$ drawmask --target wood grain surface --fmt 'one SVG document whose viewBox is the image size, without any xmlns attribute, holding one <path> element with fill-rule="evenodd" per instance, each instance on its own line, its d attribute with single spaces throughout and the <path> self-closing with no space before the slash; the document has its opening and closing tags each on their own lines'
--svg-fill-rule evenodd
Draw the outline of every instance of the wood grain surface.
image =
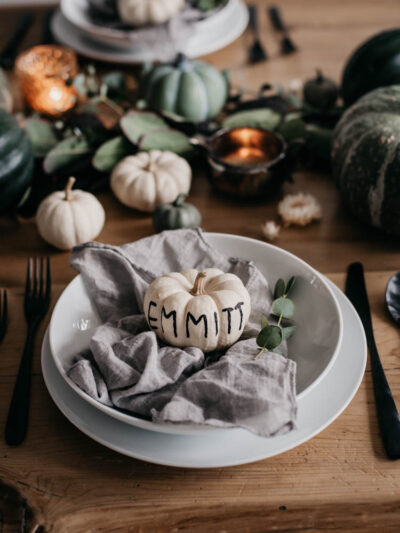
<svg viewBox="0 0 400 533">
<path fill-rule="evenodd" d="M 66 420 L 53 403 L 44 385 L 40 365 L 40 348 L 48 317 L 36 338 L 31 414 L 28 437 L 22 447 L 10 448 L 0 441 L 0 532 L 93 533 L 153 532 L 157 531 L 296 532 L 308 533 L 328 530 L 338 532 L 400 532 L 400 463 L 388 460 L 384 454 L 378 431 L 369 367 L 357 395 L 343 414 L 317 437 L 293 450 L 274 458 L 245 466 L 197 471 L 152 465 L 124 457 L 90 440 Z M 265 15 L 268 2 L 259 0 L 262 17 L 262 38 L 272 59 L 254 67 L 245 64 L 249 36 L 245 35 L 230 46 L 206 58 L 221 68 L 231 67 L 233 83 L 255 89 L 265 81 L 286 83 L 295 78 L 307 79 L 318 66 L 339 81 L 345 60 L 356 45 L 375 32 L 396 25 L 399 15 L 398 1 L 392 0 L 324 0 L 282 0 L 278 2 L 291 29 L 291 36 L 300 48 L 299 53 L 283 58 Z M 390 275 L 400 268 L 399 242 L 356 223 L 340 204 L 337 190 L 330 176 L 298 172 L 294 184 L 286 185 L 283 192 L 298 191 L 312 192 L 324 206 L 322 222 L 301 230 L 283 229 L 277 245 L 296 254 L 324 273 L 342 289 L 347 265 L 355 259 L 365 264 L 377 343 L 395 399 L 400 402 L 399 333 L 388 317 L 384 307 L 384 290 Z M 0 287 L 7 287 L 10 298 L 10 324 L 8 333 L 0 349 L 0 429 L 2 433 L 26 331 L 22 308 L 26 260 L 29 255 L 51 254 L 53 270 L 53 304 L 74 273 L 68 266 L 69 254 L 54 251 L 39 239 L 34 221 L 18 221 L 2 217 L 0 221 Z M 205 176 L 197 170 L 190 199 L 202 211 L 205 230 L 231 233 L 262 239 L 260 224 L 276 217 L 276 198 L 264 204 L 239 204 L 213 194 Z M 108 192 L 98 196 L 106 209 L 107 221 L 99 240 L 113 244 L 122 244 L 153 233 L 150 217 L 124 208 Z M 0 11 L 0 47 L 5 41 L 20 11 Z M 41 11 L 37 20 L 22 48 L 38 43 Z"/>
</svg>

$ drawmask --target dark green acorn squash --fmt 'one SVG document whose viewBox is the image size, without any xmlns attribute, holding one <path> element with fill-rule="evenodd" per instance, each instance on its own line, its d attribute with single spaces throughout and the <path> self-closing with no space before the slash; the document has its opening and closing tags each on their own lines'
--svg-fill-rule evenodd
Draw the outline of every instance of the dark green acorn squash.
<svg viewBox="0 0 400 533">
<path fill-rule="evenodd" d="M 196 228 L 201 226 L 202 218 L 200 212 L 194 205 L 184 202 L 185 195 L 180 193 L 174 202 L 160 205 L 156 208 L 153 218 L 153 222 L 156 232 L 160 232 L 166 230 L 172 230 L 184 228 Z"/>
<path fill-rule="evenodd" d="M 369 225 L 383 229 L 388 233 L 400 236 L 400 85 L 375 89 L 360 99 L 345 112 L 334 131 L 332 155 L 332 169 L 344 201 L 356 217 Z"/>
<path fill-rule="evenodd" d="M 34 159 L 31 144 L 26 133 L 18 124 L 15 118 L 7 112 L 0 110 L 0 215 L 16 206 L 30 183 L 32 176 Z"/>
<path fill-rule="evenodd" d="M 220 71 L 210 64 L 202 61 L 190 61 L 180 53 L 175 63 L 155 65 L 142 80 L 141 87 L 141 94 L 151 109 L 175 114 L 194 122 L 200 122 L 215 117 L 222 109 L 227 99 L 228 93 L 228 86 L 226 78 Z"/>
<path fill-rule="evenodd" d="M 391 29 L 375 35 L 355 50 L 347 62 L 343 73 L 341 90 L 343 99 L 346 106 L 353 104 L 359 98 L 372 90 L 377 88 L 391 85 L 400 84 L 400 29 Z"/>
</svg>

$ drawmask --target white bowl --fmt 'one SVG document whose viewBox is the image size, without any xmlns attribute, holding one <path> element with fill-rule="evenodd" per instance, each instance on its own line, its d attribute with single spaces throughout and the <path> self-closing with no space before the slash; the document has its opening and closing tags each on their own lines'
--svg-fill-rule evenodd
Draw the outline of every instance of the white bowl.
<svg viewBox="0 0 400 533">
<path fill-rule="evenodd" d="M 213 233 L 205 233 L 205 239 L 225 255 L 253 261 L 268 280 L 272 288 L 278 278 L 287 279 L 294 275 L 297 279 L 292 297 L 296 305 L 295 321 L 297 328 L 296 333 L 288 342 L 289 355 L 297 364 L 297 394 L 298 398 L 307 394 L 326 374 L 333 364 L 341 345 L 343 325 L 339 305 L 333 292 L 324 277 L 306 263 L 292 254 L 275 246 L 253 239 L 232 235 Z M 207 431 L 222 431 L 206 426 L 178 424 L 159 424 L 138 418 L 102 404 L 88 396 L 66 375 L 75 355 L 88 347 L 95 328 L 101 323 L 97 313 L 87 293 L 81 277 L 79 274 L 66 288 L 60 297 L 54 309 L 49 328 L 49 340 L 53 359 L 63 378 L 85 400 L 107 414 L 131 425 L 155 431 L 178 434 L 191 434 Z"/>
</svg>

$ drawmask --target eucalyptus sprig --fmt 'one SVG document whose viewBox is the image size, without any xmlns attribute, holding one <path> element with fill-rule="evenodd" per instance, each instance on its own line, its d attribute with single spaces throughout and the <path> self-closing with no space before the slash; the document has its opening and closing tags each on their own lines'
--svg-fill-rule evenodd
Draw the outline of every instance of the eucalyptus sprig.
<svg viewBox="0 0 400 533">
<path fill-rule="evenodd" d="M 262 315 L 261 322 L 261 330 L 258 335 L 256 341 L 261 350 L 259 352 L 254 359 L 257 359 L 266 351 L 272 351 L 280 353 L 277 349 L 282 342 L 292 336 L 296 329 L 295 325 L 281 325 L 283 319 L 292 319 L 295 309 L 295 304 L 288 296 L 295 283 L 295 278 L 293 275 L 287 283 L 282 279 L 278 279 L 274 289 L 274 299 L 271 308 L 271 315 L 278 319 L 277 324 L 270 324 L 266 317 Z"/>
</svg>

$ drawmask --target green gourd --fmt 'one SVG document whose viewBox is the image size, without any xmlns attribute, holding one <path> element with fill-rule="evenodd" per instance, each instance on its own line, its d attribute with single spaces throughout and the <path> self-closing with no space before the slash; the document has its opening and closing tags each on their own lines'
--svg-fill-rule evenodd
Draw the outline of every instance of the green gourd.
<svg viewBox="0 0 400 533">
<path fill-rule="evenodd" d="M 152 67 L 142 80 L 141 87 L 141 93 L 150 108 L 157 110 L 175 114 L 194 122 L 200 122 L 215 117 L 222 109 L 227 99 L 228 93 L 228 87 L 226 77 L 212 65 L 201 61 L 190 61 L 183 54 L 179 54 L 175 62 L 171 64 L 162 64 Z"/>
<path fill-rule="evenodd" d="M 376 89 L 361 98 L 345 112 L 335 129 L 333 134 L 332 169 L 345 203 L 356 217 L 369 225 L 382 229 L 391 234 L 400 236 L 400 85 Z"/>
<path fill-rule="evenodd" d="M 303 94 L 305 102 L 316 109 L 325 110 L 334 106 L 338 96 L 338 88 L 334 80 L 328 78 L 323 75 L 321 70 L 317 69 L 317 73 L 316 77 L 309 80 L 304 84 Z"/>
<path fill-rule="evenodd" d="M 345 105 L 348 106 L 355 102 L 360 97 L 374 89 L 381 87 L 398 84 L 400 83 L 400 29 L 393 29 L 376 34 L 365 42 L 355 50 L 347 62 L 342 77 L 342 81 L 341 92 Z"/>
<path fill-rule="evenodd" d="M 192 204 L 184 202 L 185 195 L 180 194 L 174 202 L 160 205 L 156 208 L 153 217 L 153 221 L 156 232 L 160 232 L 166 230 L 170 230 L 184 228 L 196 228 L 201 226 L 202 218 L 198 209 Z"/>
<path fill-rule="evenodd" d="M 10 114 L 0 109 L 0 215 L 17 206 L 17 205 L 30 183 L 32 176 L 34 161 L 32 146 L 30 141 L 26 133 L 19 125 L 16 119 Z"/>
</svg>

